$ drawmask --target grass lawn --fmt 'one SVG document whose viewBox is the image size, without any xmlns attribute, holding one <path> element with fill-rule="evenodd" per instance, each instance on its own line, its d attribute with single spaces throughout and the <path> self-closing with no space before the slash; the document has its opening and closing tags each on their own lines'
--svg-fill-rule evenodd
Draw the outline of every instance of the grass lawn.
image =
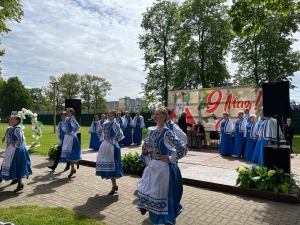
<svg viewBox="0 0 300 225">
<path fill-rule="evenodd" d="M 61 207 L 54 207 L 56 208 L 33 206 L 16 206 L 18 207 L 0 208 L 0 222 L 11 222 L 17 225 L 40 225 L 44 224 L 51 225 L 64 225 L 68 224 L 77 225 L 106 225 L 106 223 L 98 221 L 94 219 L 88 217 L 66 209 Z"/>
<path fill-rule="evenodd" d="M 54 134 L 53 126 L 51 125 L 44 125 L 42 128 L 42 137 L 39 139 L 41 143 L 41 145 L 33 149 L 32 154 L 47 155 L 48 155 L 48 151 L 51 146 L 58 143 L 58 139 L 55 133 Z M 83 126 L 80 128 L 81 138 L 81 145 L 82 149 L 86 149 L 89 147 L 90 135 L 91 134 L 88 134 L 89 127 L 87 126 Z M 25 128 L 24 131 L 27 145 L 34 141 L 34 138 L 32 138 L 31 133 L 31 124 L 24 124 Z M 1 140 L 4 136 L 7 126 L 7 123 L 0 123 L 0 134 Z M 144 139 L 148 131 L 148 129 L 143 129 L 143 139 Z M 4 143 L 0 143 L 0 148 L 5 149 L 5 146 L 6 147 Z"/>
</svg>

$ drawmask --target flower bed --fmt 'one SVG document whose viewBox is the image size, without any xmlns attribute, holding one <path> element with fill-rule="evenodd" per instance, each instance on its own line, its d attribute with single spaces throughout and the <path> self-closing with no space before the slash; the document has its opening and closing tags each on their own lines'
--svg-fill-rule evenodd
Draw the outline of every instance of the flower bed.
<svg viewBox="0 0 300 225">
<path fill-rule="evenodd" d="M 285 194 L 290 194 L 291 189 L 295 189 L 299 193 L 300 189 L 298 185 L 298 180 L 294 174 L 285 173 L 283 169 L 275 167 L 275 170 L 269 169 L 266 167 L 262 167 L 258 165 L 251 165 L 248 167 L 244 166 L 237 168 L 238 176 L 236 180 L 236 186 L 240 185 L 242 187 L 249 189 L 266 190 L 264 191 L 270 190 L 274 191 L 275 194 L 279 192 L 283 192 Z"/>
</svg>

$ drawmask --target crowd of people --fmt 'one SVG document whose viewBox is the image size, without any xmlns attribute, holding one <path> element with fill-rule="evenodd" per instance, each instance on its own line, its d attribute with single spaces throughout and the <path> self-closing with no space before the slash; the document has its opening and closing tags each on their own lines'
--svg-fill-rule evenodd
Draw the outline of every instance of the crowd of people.
<svg viewBox="0 0 300 225">
<path fill-rule="evenodd" d="M 156 122 L 156 126 L 148 128 L 148 132 L 144 141 L 142 143 L 142 130 L 145 126 L 143 118 L 138 111 L 133 119 L 127 111 L 122 118 L 121 113 L 112 109 L 108 111 L 107 115 L 101 115 L 100 121 L 98 115 L 94 116 L 89 132 L 91 136 L 89 147 L 98 151 L 96 162 L 96 176 L 111 180 L 112 188 L 109 194 L 113 195 L 118 191 L 117 180 L 123 176 L 121 157 L 121 145 L 142 145 L 141 158 L 145 166 L 140 172 L 141 179 L 137 183 L 138 196 L 137 207 L 143 216 L 148 210 L 150 219 L 153 224 L 175 224 L 177 216 L 185 209 L 180 203 L 183 191 L 182 177 L 177 162 L 188 153 L 186 127 L 192 125 L 186 122 L 186 114 L 182 114 L 177 124 L 170 119 L 172 112 L 168 107 L 162 107 L 155 110 L 152 118 Z M 236 120 L 232 123 L 228 113 L 224 113 L 219 128 L 219 133 L 221 137 L 220 154 L 226 156 L 243 157 L 247 160 L 263 165 L 263 146 L 276 143 L 277 131 L 276 127 L 277 123 L 275 119 L 264 116 L 262 108 L 260 112 L 260 117 L 257 122 L 255 114 L 249 115 L 249 110 L 239 111 Z M 25 145 L 25 137 L 20 126 L 21 118 L 17 116 L 10 116 L 9 124 L 3 140 L 6 144 L 6 149 L 1 167 L 0 180 L 11 180 L 17 184 L 17 188 L 13 191 L 18 192 L 24 188 L 22 180 L 32 174 L 30 158 Z M 61 121 L 57 127 L 56 134 L 59 140 L 56 159 L 53 165 L 47 167 L 54 171 L 59 162 L 66 163 L 65 171 L 70 169 L 69 179 L 78 170 L 81 157 L 81 148 L 77 133 L 80 127 L 75 117 L 75 112 L 73 108 L 69 108 L 61 113 Z M 290 118 L 284 128 L 286 140 L 292 145 L 293 129 Z M 194 128 L 201 137 L 206 134 L 200 120 Z"/>
<path fill-rule="evenodd" d="M 245 159 L 254 163 L 264 166 L 264 146 L 273 145 L 277 144 L 277 120 L 273 118 L 264 116 L 263 108 L 261 108 L 258 120 L 255 114 L 249 114 L 249 110 L 247 109 L 244 111 L 239 111 L 236 119 L 233 123 L 229 117 L 229 113 L 223 113 L 223 119 L 220 124 L 219 129 L 219 134 L 221 137 L 220 150 L 220 154 L 224 156 L 233 156 L 239 158 L 243 157 Z M 285 144 L 290 145 L 292 151 L 293 126 L 289 117 L 287 123 L 284 127 Z M 281 136 L 281 130 L 279 127 L 279 136 Z"/>
</svg>

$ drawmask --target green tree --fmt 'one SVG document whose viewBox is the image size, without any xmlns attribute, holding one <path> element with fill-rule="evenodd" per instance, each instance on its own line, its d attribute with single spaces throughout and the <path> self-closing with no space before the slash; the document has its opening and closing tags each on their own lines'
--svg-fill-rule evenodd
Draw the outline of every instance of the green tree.
<svg viewBox="0 0 300 225">
<path fill-rule="evenodd" d="M 299 51 L 292 51 L 292 44 L 297 40 L 290 37 L 299 30 L 299 2 L 291 0 L 257 1 L 241 0 L 235 2 L 232 6 L 229 12 L 233 29 L 236 36 L 233 45 L 233 61 L 238 63 L 238 69 L 235 75 L 234 83 L 239 84 L 250 84 L 255 83 L 259 85 L 264 82 L 269 82 L 286 80 L 291 81 L 294 73 L 300 69 L 300 65 L 299 61 L 300 57 Z"/>
<path fill-rule="evenodd" d="M 204 87 L 203 88 L 226 85 L 230 76 L 226 64 L 226 55 L 230 48 L 230 43 L 233 37 L 231 32 L 230 21 L 227 15 L 227 6 L 223 5 L 224 0 L 186 0 L 179 9 L 180 21 L 180 25 L 176 34 L 176 49 L 178 56 L 176 62 L 176 69 L 175 76 L 173 78 L 174 89 L 190 89 Z"/>
<path fill-rule="evenodd" d="M 65 73 L 58 77 L 58 81 L 61 95 L 62 98 L 67 99 L 75 99 L 80 93 L 80 75 L 76 74 L 78 73 L 71 74 L 73 73 Z"/>
<path fill-rule="evenodd" d="M 80 82 L 81 98 L 82 98 L 84 102 L 83 103 L 87 108 L 89 113 L 91 108 L 95 109 L 94 110 L 94 114 L 97 110 L 103 108 L 107 109 L 107 103 L 104 102 L 104 97 L 106 96 L 107 92 L 111 90 L 111 84 L 103 78 L 97 76 L 86 74 L 85 74 L 80 77 Z M 93 107 L 93 103 L 96 103 L 95 107 Z"/>
<path fill-rule="evenodd" d="M 31 109 L 33 112 L 36 111 L 46 111 L 50 110 L 49 105 L 47 102 L 45 97 L 42 92 L 43 92 L 43 89 L 41 88 L 30 88 L 28 89 L 27 89 L 31 97 L 32 101 L 32 105 Z"/>
<path fill-rule="evenodd" d="M 23 108 L 30 109 L 32 105 L 32 99 L 28 91 L 17 77 L 10 77 L 7 81 L 3 83 L 3 87 L 0 94 L 1 98 L 1 110 L 4 116 L 5 115 L 10 115 L 11 111 L 19 111 Z"/>
<path fill-rule="evenodd" d="M 58 82 L 58 78 L 54 77 L 55 76 L 50 76 L 49 79 L 50 80 L 48 85 L 46 87 L 42 87 L 43 91 L 43 94 L 47 103 L 47 107 L 48 109 L 52 109 L 53 105 L 54 85 L 55 82 L 55 99 L 56 111 L 63 110 L 65 109 L 64 104 L 65 100 L 62 96 L 61 90 L 61 86 L 62 84 Z"/>
<path fill-rule="evenodd" d="M 173 67 L 174 55 L 172 49 L 174 41 L 174 31 L 178 21 L 177 19 L 178 9 L 178 3 L 165 0 L 155 2 L 144 14 L 141 25 L 145 32 L 145 34 L 139 36 L 139 43 L 140 49 L 144 50 L 145 69 L 148 73 L 146 77 L 146 83 L 142 84 L 142 89 L 147 102 L 160 102 L 167 106 L 168 104 L 168 90 L 171 88 L 170 85 L 171 76 L 173 72 Z"/>
<path fill-rule="evenodd" d="M 18 0 L 0 0 L 0 9 L 1 7 L 0 14 L 0 34 L 3 35 L 4 33 L 8 33 L 12 31 L 6 26 L 7 22 L 12 21 L 14 21 L 20 23 L 24 14 L 23 10 L 22 9 L 22 5 L 19 3 L 22 1 Z M 4 56 L 5 52 L 5 50 L 3 49 L 1 50 L 0 51 L 0 56 Z M 1 72 L 1 67 L 0 69 L 0 74 Z M 1 41 L 0 39 L 0 43 L 1 45 Z"/>
</svg>

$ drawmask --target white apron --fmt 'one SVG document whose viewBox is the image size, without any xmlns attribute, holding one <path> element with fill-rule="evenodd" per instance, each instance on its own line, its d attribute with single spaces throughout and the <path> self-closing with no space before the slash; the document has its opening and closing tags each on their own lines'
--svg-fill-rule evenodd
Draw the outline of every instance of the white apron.
<svg viewBox="0 0 300 225">
<path fill-rule="evenodd" d="M 114 145 L 109 143 L 108 141 L 104 140 L 100 146 L 97 157 L 96 162 L 96 171 L 115 171 L 114 151 Z"/>
<path fill-rule="evenodd" d="M 3 160 L 2 165 L 2 167 L 1 174 L 6 176 L 10 176 L 10 169 L 11 165 L 15 152 L 16 148 L 11 145 L 9 145 L 6 149 Z"/>
</svg>

